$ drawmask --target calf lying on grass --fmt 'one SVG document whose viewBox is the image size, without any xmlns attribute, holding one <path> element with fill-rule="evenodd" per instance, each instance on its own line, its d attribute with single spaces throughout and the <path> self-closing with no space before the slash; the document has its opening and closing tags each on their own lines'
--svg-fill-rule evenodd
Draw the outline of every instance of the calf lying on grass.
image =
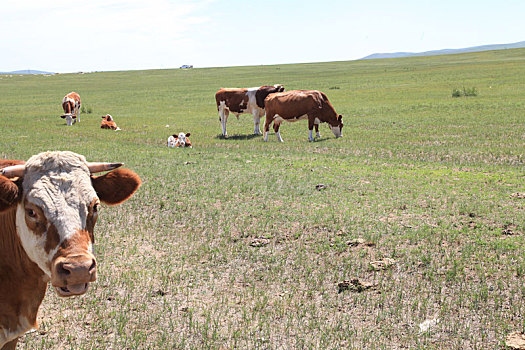
<svg viewBox="0 0 525 350">
<path fill-rule="evenodd" d="M 182 133 L 176 134 L 169 136 L 167 143 L 168 147 L 174 148 L 179 147 L 188 147 L 192 148 L 192 144 L 189 138 L 190 134 L 192 133 L 186 133 L 180 132 Z"/>
<path fill-rule="evenodd" d="M 112 116 L 108 114 L 106 116 L 102 116 L 101 127 L 103 129 L 111 129 L 117 131 L 121 130 L 116 124 L 114 121 Z"/>
</svg>

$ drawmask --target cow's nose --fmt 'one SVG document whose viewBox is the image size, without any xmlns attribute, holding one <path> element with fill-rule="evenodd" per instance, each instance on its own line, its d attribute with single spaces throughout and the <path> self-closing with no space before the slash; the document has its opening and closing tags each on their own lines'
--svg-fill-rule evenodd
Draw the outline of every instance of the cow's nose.
<svg viewBox="0 0 525 350">
<path fill-rule="evenodd" d="M 96 280 L 96 260 L 93 258 L 82 259 L 74 258 L 76 259 L 66 260 L 59 262 L 56 266 L 56 272 L 60 279 L 64 281 L 66 285 L 78 284 L 91 282 Z"/>
</svg>

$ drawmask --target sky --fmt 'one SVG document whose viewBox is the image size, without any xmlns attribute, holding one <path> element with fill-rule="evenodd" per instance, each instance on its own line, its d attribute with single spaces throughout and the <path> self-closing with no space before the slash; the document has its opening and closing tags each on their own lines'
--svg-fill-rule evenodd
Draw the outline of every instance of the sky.
<svg viewBox="0 0 525 350">
<path fill-rule="evenodd" d="M 26 0 L 0 0 L 0 71 L 31 69 L 62 73 L 78 72 L 177 68 L 185 64 L 201 67 L 216 67 L 355 60 L 374 53 L 401 52 L 416 52 L 525 41 L 525 0 L 476 1 L 466 0 L 399 0 L 395 1 L 379 0 L 269 0 L 261 1 L 239 0 Z"/>
</svg>

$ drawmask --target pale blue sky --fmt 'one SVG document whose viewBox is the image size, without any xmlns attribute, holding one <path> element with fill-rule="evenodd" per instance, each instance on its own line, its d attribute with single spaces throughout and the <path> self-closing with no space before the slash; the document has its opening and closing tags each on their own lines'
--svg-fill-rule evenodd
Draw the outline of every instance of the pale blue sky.
<svg viewBox="0 0 525 350">
<path fill-rule="evenodd" d="M 31 69 L 62 72 L 173 68 L 186 64 L 203 67 L 251 65 L 350 60 L 358 59 L 373 53 L 405 51 L 415 52 L 449 48 L 458 48 L 489 44 L 511 43 L 525 40 L 525 0 L 500 1 L 442 0 L 438 1 L 334 0 L 317 1 L 275 0 L 258 1 L 240 0 L 229 1 L 209 0 L 60 0 L 49 1 L 35 0 L 0 0 L 0 71 Z"/>
</svg>

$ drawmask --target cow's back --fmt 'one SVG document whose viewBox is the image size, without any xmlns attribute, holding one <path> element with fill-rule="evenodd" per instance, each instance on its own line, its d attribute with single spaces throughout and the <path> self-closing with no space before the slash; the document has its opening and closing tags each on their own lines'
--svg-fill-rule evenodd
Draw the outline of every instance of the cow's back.
<svg viewBox="0 0 525 350">
<path fill-rule="evenodd" d="M 271 94 L 266 98 L 265 103 L 267 112 L 269 111 L 273 114 L 277 114 L 286 119 L 301 116 L 310 113 L 319 111 L 323 105 L 323 95 L 319 91 L 313 90 L 293 90 L 291 91 L 283 92 Z"/>
<path fill-rule="evenodd" d="M 79 94 L 75 92 L 71 92 L 66 95 L 65 95 L 63 99 L 63 103 L 65 103 L 67 101 L 71 101 L 75 104 L 80 104 L 81 102 L 81 100 Z"/>
<path fill-rule="evenodd" d="M 217 106 L 218 105 L 219 105 L 221 101 L 225 101 L 228 106 L 228 101 L 235 100 L 242 100 L 241 96 L 242 96 L 246 95 L 247 89 L 241 88 L 222 88 L 215 94 Z"/>
<path fill-rule="evenodd" d="M 81 102 L 79 94 L 75 92 L 71 92 L 64 96 L 62 104 L 63 109 L 65 113 L 73 113 L 75 109 L 79 109 L 81 104 Z"/>
<path fill-rule="evenodd" d="M 248 108 L 249 98 L 248 93 L 250 89 L 238 88 L 221 88 L 216 94 L 216 101 L 218 110 L 222 102 L 230 111 L 236 113 L 241 113 Z"/>
</svg>

